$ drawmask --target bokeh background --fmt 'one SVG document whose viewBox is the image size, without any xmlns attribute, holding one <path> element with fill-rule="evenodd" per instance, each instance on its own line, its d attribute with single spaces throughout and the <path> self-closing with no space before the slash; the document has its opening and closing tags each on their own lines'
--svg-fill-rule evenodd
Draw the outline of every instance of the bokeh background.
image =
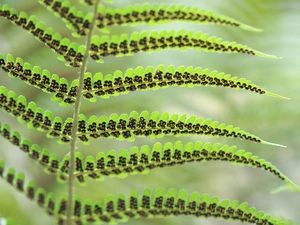
<svg viewBox="0 0 300 225">
<path fill-rule="evenodd" d="M 164 0 L 169 4 L 184 4 L 209 10 L 230 16 L 250 25 L 264 29 L 262 33 L 249 32 L 236 28 L 213 25 L 194 25 L 176 22 L 169 25 L 150 27 L 143 25 L 132 27 L 113 27 L 110 34 L 118 34 L 147 29 L 181 29 L 207 32 L 229 41 L 236 41 L 266 53 L 281 56 L 280 60 L 267 59 L 248 55 L 208 53 L 191 50 L 183 52 L 179 50 L 169 50 L 153 54 L 140 53 L 134 56 L 121 58 L 107 57 L 104 64 L 89 63 L 89 71 L 94 73 L 100 71 L 105 74 L 113 73 L 117 69 L 122 71 L 139 66 L 156 66 L 160 64 L 180 66 L 181 65 L 208 68 L 246 78 L 268 90 L 291 98 L 291 100 L 282 100 L 245 91 L 238 91 L 222 88 L 197 87 L 192 89 L 175 87 L 154 91 L 132 93 L 106 99 L 98 99 L 96 104 L 83 100 L 81 111 L 87 115 L 108 115 L 112 113 L 128 113 L 133 110 L 140 112 L 144 110 L 175 113 L 208 117 L 221 122 L 238 126 L 261 137 L 265 140 L 282 144 L 288 147 L 284 148 L 252 143 L 236 139 L 197 137 L 164 138 L 153 140 L 146 138 L 140 138 L 133 142 L 100 139 L 92 142 L 91 146 L 85 146 L 79 143 L 77 148 L 85 155 L 95 155 L 100 151 L 128 149 L 133 146 L 152 145 L 158 141 L 163 143 L 180 140 L 185 143 L 198 140 L 235 145 L 271 162 L 294 182 L 300 186 L 300 126 L 300 59 L 299 55 L 300 49 L 300 0 L 253 0 L 247 1 L 229 0 L 225 1 L 215 0 L 208 1 L 200 0 L 172 1 Z M 300 222 L 300 193 L 292 192 L 283 192 L 272 196 L 271 191 L 285 183 L 263 170 L 237 166 L 224 162 L 210 162 L 208 163 L 191 163 L 186 165 L 154 170 L 147 174 L 130 176 L 125 179 L 108 178 L 101 182 L 89 180 L 86 187 L 79 186 L 76 182 L 76 192 L 82 199 L 103 200 L 107 194 L 129 193 L 133 189 L 141 190 L 148 188 L 154 191 L 157 187 L 185 189 L 190 193 L 194 191 L 216 195 L 223 199 L 237 199 L 241 201 L 248 201 L 250 206 L 255 206 L 260 210 Z M 66 78 L 70 81 L 78 76 L 78 69 L 69 68 L 56 59 L 56 54 L 46 47 L 25 31 L 0 17 L 0 53 L 4 55 L 8 53 L 23 60 Z M 54 223 L 53 218 L 49 217 L 34 203 L 27 199 L 4 181 L 0 179 L 0 217 L 13 218 L 16 224 L 25 225 L 40 224 L 49 225 Z M 7 167 L 11 166 L 25 173 L 27 180 L 34 180 L 37 185 L 58 195 L 66 192 L 68 185 L 57 183 L 55 177 L 44 173 L 42 168 L 6 140 L 0 137 L 0 159 L 6 162 Z M 35 101 L 43 110 L 50 109 L 54 115 L 66 118 L 72 116 L 72 107 L 63 108 L 50 100 L 51 95 L 44 93 L 33 87 L 28 86 L 19 80 L 9 78 L 5 72 L 0 70 L 0 85 L 25 96 L 30 101 Z M 0 0 L 1 4 L 7 3 L 19 11 L 26 11 L 29 15 L 35 14 L 37 18 L 72 40 L 84 43 L 84 39 L 75 39 L 60 19 L 55 17 L 36 1 Z M 18 130 L 22 136 L 60 156 L 65 155 L 69 150 L 69 145 L 58 145 L 55 140 L 47 139 L 44 133 L 27 129 L 26 125 L 18 123 L 15 119 L 0 111 L 1 122 L 9 124 L 13 130 Z M 176 217 L 167 219 L 133 220 L 126 223 L 131 225 L 144 224 L 150 225 L 159 224 L 165 225 L 194 224 L 238 224 L 238 222 L 188 217 Z M 145 3 L 137 0 L 125 1 L 116 1 L 113 6 Z M 79 5 L 77 0 L 71 1 L 84 10 L 91 10 Z M 152 0 L 151 3 L 162 3 L 158 0 Z"/>
</svg>

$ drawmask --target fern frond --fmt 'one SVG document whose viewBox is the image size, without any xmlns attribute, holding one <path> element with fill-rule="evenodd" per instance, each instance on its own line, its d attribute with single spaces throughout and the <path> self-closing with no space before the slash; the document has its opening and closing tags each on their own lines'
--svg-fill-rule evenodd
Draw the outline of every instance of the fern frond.
<svg viewBox="0 0 300 225">
<path fill-rule="evenodd" d="M 46 131 L 52 137 L 60 137 L 59 143 L 64 143 L 70 141 L 71 128 L 72 124 L 72 118 L 68 118 L 63 124 L 63 120 L 59 117 L 52 118 L 52 112 L 48 111 L 49 110 L 44 111 L 40 108 L 38 108 L 34 102 L 30 102 L 28 105 L 25 97 L 21 95 L 17 97 L 13 91 L 9 91 L 4 87 L 0 85 L 0 108 L 9 114 L 17 118 L 19 122 L 24 123 L 31 129 L 36 129 L 40 131 Z"/>
<path fill-rule="evenodd" d="M 190 22 L 194 24 L 200 23 L 203 24 L 216 24 L 232 26 L 247 30 L 254 31 L 261 31 L 261 30 L 242 23 L 234 19 L 221 15 L 200 9 L 196 7 L 189 7 L 182 5 L 168 5 L 164 4 L 160 5 L 153 5 L 146 4 L 142 5 L 127 6 L 126 8 L 106 7 L 102 5 L 98 8 L 97 27 L 103 29 L 113 25 L 132 25 L 132 26 L 145 23 L 150 25 L 172 23 L 170 22 L 177 21 Z"/>
<path fill-rule="evenodd" d="M 90 56 L 97 61 L 102 62 L 101 57 L 114 56 L 118 57 L 132 55 L 141 52 L 147 52 L 160 51 L 164 49 L 171 49 L 169 48 L 184 50 L 188 48 L 192 48 L 196 50 L 201 50 L 207 52 L 232 53 L 241 53 L 269 58 L 278 58 L 278 57 L 266 54 L 255 50 L 243 45 L 233 42 L 224 41 L 221 39 L 214 36 L 210 36 L 206 33 L 189 31 L 181 30 L 177 32 L 173 30 L 167 31 L 164 30 L 160 32 L 152 31 L 133 32 L 129 38 L 127 34 L 123 34 L 120 36 L 114 35 L 113 37 L 105 36 L 93 36 L 90 52 Z"/>
<path fill-rule="evenodd" d="M 46 193 L 46 191 L 42 188 L 36 188 L 36 184 L 32 181 L 28 182 L 25 186 L 25 177 L 23 172 L 18 172 L 17 175 L 14 168 L 10 168 L 5 170 L 4 166 L 4 162 L 0 159 L 0 177 L 7 181 L 7 182 L 13 186 L 19 191 L 25 195 L 25 196 L 31 200 L 35 201 L 40 207 L 44 208 L 49 215 L 54 215 L 55 213 L 55 198 L 54 194 L 50 193 Z"/>
<path fill-rule="evenodd" d="M 0 135 L 9 141 L 9 142 L 18 147 L 26 154 L 32 159 L 38 163 L 43 167 L 45 172 L 54 174 L 58 177 L 60 181 L 63 181 L 67 179 L 65 175 L 62 173 L 66 173 L 66 169 L 64 169 L 67 164 L 68 167 L 69 163 L 69 159 L 67 156 L 62 160 L 60 160 L 58 156 L 55 154 L 51 154 L 49 150 L 44 148 L 45 149 L 41 149 L 37 144 L 33 144 L 32 146 L 31 142 L 27 139 L 21 139 L 21 135 L 17 132 L 15 131 L 11 131 L 9 125 L 5 124 L 0 124 Z"/>
<path fill-rule="evenodd" d="M 172 66 L 165 67 L 164 65 L 160 65 L 156 68 L 150 66 L 146 68 L 140 67 L 133 69 L 128 69 L 124 74 L 120 71 L 115 71 L 113 75 L 103 75 L 102 73 L 98 73 L 93 76 L 89 73 L 85 73 L 83 97 L 92 101 L 96 101 L 95 97 L 107 98 L 140 90 L 146 91 L 151 90 L 156 90 L 160 88 L 167 88 L 172 86 L 187 87 L 191 88 L 199 86 L 222 87 L 230 88 L 236 90 L 242 89 L 274 97 L 287 99 L 287 98 L 267 91 L 264 89 L 252 83 L 244 78 L 233 77 L 229 74 L 221 73 L 207 69 L 179 66 L 181 67 L 176 68 Z"/>
<path fill-rule="evenodd" d="M 17 97 L 17 96 L 13 91 L 9 91 L 4 87 L 0 85 L 0 108 L 9 114 L 19 119 L 20 122 L 27 123 L 29 128 L 34 128 L 40 130 L 46 131 L 51 130 L 52 122 L 52 113 L 49 111 L 43 112 L 41 108 L 38 108 L 34 102 L 30 102 L 28 105 L 25 97 L 21 95 Z"/>
<path fill-rule="evenodd" d="M 179 21 L 195 23 L 210 24 L 216 24 L 232 26 L 251 31 L 261 31 L 261 30 L 242 23 L 234 19 L 194 7 L 186 7 L 182 5 L 153 5 L 146 4 L 140 5 L 129 6 L 125 8 L 120 8 L 106 7 L 102 5 L 98 8 L 97 23 L 97 27 L 106 33 L 109 26 L 118 25 L 132 25 L 132 26 L 145 23 L 150 25 L 170 23 L 174 21 Z M 90 27 L 92 16 L 90 13 L 85 15 L 80 11 L 79 11 L 68 1 L 54 0 L 56 1 L 40 0 L 39 2 L 44 5 L 57 16 L 62 18 L 63 20 L 71 30 L 75 30 L 77 35 L 84 36 L 86 35 Z"/>
<path fill-rule="evenodd" d="M 175 34 L 174 30 L 168 31 L 170 32 L 163 31 L 159 33 L 156 31 L 149 32 L 145 31 L 140 33 L 134 32 L 129 39 L 126 34 L 120 36 L 113 36 L 111 39 L 107 36 L 100 37 L 96 36 L 93 37 L 90 51 L 90 55 L 95 61 L 102 62 L 101 56 L 103 57 L 111 55 L 118 56 L 131 55 L 140 52 L 145 52 L 160 51 L 164 49 L 172 48 L 184 50 L 187 48 L 212 52 L 227 52 L 225 53 L 238 52 L 271 58 L 278 58 L 275 56 L 268 55 L 252 49 L 244 45 L 241 45 L 234 42 L 229 43 L 213 36 L 211 37 L 207 34 L 203 34 L 200 32 L 185 32 L 183 29 Z M 18 15 L 15 10 L 6 5 L 1 6 L 0 15 L 15 24 L 25 29 L 39 40 L 44 43 L 54 51 L 60 55 L 59 59 L 63 61 L 68 61 L 67 65 L 78 67 L 80 66 L 83 59 L 83 54 L 85 50 L 85 46 L 79 46 L 75 43 L 71 43 L 70 39 L 64 38 L 59 34 L 54 32 L 52 28 L 47 28 L 43 22 L 37 23 L 35 16 L 28 17 L 26 13 L 22 12 Z"/>
<path fill-rule="evenodd" d="M 85 46 L 79 46 L 75 43 L 71 43 L 70 39 L 64 38 L 58 33 L 54 33 L 54 30 L 51 28 L 46 28 L 46 25 L 42 22 L 38 23 L 35 16 L 28 17 L 26 13 L 22 12 L 18 14 L 15 9 L 11 8 L 7 5 L 0 5 L 0 17 L 6 18 L 14 24 L 26 30 L 31 34 L 38 40 L 43 43 L 55 52 L 60 55 L 58 58 L 60 60 L 66 62 L 67 65 L 75 67 L 79 67 L 83 59 L 83 54 L 85 50 Z"/>
<path fill-rule="evenodd" d="M 24 194 L 27 198 L 37 203 L 40 207 L 44 209 L 48 215 L 57 217 L 60 216 L 65 216 L 66 212 L 67 204 L 67 197 L 64 193 L 61 197 L 58 203 L 53 193 L 48 193 L 42 188 L 37 188 L 35 182 L 30 181 L 25 185 L 24 173 L 20 172 L 16 173 L 14 168 L 5 169 L 5 165 L 4 161 L 0 160 L 0 177 L 5 180 L 19 191 Z M 76 207 L 76 203 L 74 207 Z"/>
<path fill-rule="evenodd" d="M 161 114 L 157 112 L 150 113 L 147 111 L 143 111 L 140 115 L 135 111 L 133 111 L 129 114 L 123 114 L 119 116 L 113 113 L 110 117 L 102 116 L 98 119 L 94 115 L 87 120 L 84 115 L 81 115 L 79 120 L 78 135 L 79 139 L 84 142 L 89 141 L 90 137 L 95 139 L 100 137 L 115 138 L 119 140 L 127 139 L 128 140 L 133 141 L 135 136 L 140 137 L 160 138 L 166 135 L 182 136 L 183 135 L 203 135 L 221 137 L 221 136 L 239 138 L 261 143 L 266 144 L 273 144 L 268 142 L 267 142 L 252 134 L 246 132 L 237 127 L 233 127 L 232 125 L 227 126 L 224 123 L 220 124 L 216 121 L 212 121 L 211 119 L 198 118 L 194 116 L 187 118 L 185 114 L 179 116 L 178 114 L 170 115 L 166 112 Z"/>
<path fill-rule="evenodd" d="M 194 162 L 219 161 L 227 161 L 235 164 L 242 165 L 252 166 L 256 168 L 263 168 L 288 184 L 292 188 L 299 188 L 273 165 L 271 163 L 252 155 L 252 153 L 243 150 L 239 150 L 234 146 L 230 147 L 226 145 L 222 146 L 218 143 L 213 145 L 209 143 L 196 142 L 195 144 L 191 143 L 184 145 L 179 141 L 174 144 L 170 143 L 166 143 L 163 147 L 159 142 L 152 147 L 144 145 L 140 150 L 135 146 L 128 151 L 123 149 L 117 154 L 113 149 L 106 154 L 102 152 L 97 154 L 96 158 L 89 156 L 84 159 L 83 155 L 77 151 L 75 155 L 76 160 L 75 175 L 80 183 L 84 183 L 87 177 L 98 180 L 102 180 L 106 176 L 114 177 L 115 176 L 124 178 L 128 175 L 139 174 L 144 174 L 155 168 L 160 168 Z M 31 145 L 30 141 L 26 139 L 22 140 L 20 134 L 15 131 L 11 131 L 10 127 L 6 124 L 0 125 L 0 134 L 14 145 L 19 147 L 24 153 L 44 167 L 45 172 L 55 174 L 60 181 L 65 181 L 68 179 L 69 155 L 66 155 L 62 161 L 56 154 L 52 154 L 46 149 L 41 149 L 37 144 Z"/>
<path fill-rule="evenodd" d="M 274 97 L 286 99 L 288 98 L 267 91 L 243 78 L 233 77 L 229 74 L 221 73 L 207 69 L 188 67 L 181 66 L 177 68 L 170 66 L 166 68 L 162 64 L 157 67 L 146 67 L 148 68 L 139 67 L 132 69 L 128 69 L 124 74 L 120 71 L 116 71 L 113 75 L 102 75 L 102 73 L 98 73 L 93 76 L 89 73 L 85 73 L 84 84 L 83 97 L 91 101 L 95 101 L 96 97 L 106 98 L 140 90 L 155 90 L 159 88 L 165 88 L 173 86 L 186 87 L 190 88 L 200 86 L 223 87 L 229 88 L 237 90 L 242 89 Z M 73 80 L 70 85 L 65 78 L 61 78 L 55 74 L 51 75 L 48 70 L 43 70 L 37 66 L 33 66 L 18 57 L 15 60 L 12 55 L 8 54 L 5 59 L 0 53 L 0 66 L 11 78 L 18 78 L 22 80 L 27 84 L 35 87 L 45 92 L 53 95 L 52 100 L 61 103 L 61 105 L 67 105 L 74 104 L 78 88 L 78 79 Z"/>
<path fill-rule="evenodd" d="M 282 186 L 281 186 L 277 188 L 272 191 L 273 194 L 276 194 L 282 191 L 295 192 L 300 192 L 300 187 L 296 186 L 284 185 Z"/>
<path fill-rule="evenodd" d="M 90 21 L 83 20 L 85 16 L 84 13 L 76 9 L 76 7 L 71 5 L 71 2 L 67 0 L 63 1 L 59 0 L 50 0 L 52 1 L 46 0 L 39 0 L 39 3 L 47 7 L 48 10 L 54 13 L 54 15 L 61 18 L 66 24 L 68 29 L 78 31 L 82 29 L 87 25 L 89 29 Z"/>
<path fill-rule="evenodd" d="M 91 138 L 96 139 L 101 137 L 110 138 L 116 138 L 119 140 L 125 140 L 133 141 L 135 136 L 140 137 L 160 138 L 166 135 L 173 135 L 177 136 L 188 135 L 202 135 L 222 137 L 222 136 L 246 139 L 251 141 L 280 146 L 280 145 L 267 142 L 256 136 L 231 125 L 220 124 L 216 121 L 209 119 L 198 118 L 194 116 L 187 118 L 185 114 L 180 116 L 176 114 L 170 116 L 167 112 L 160 115 L 157 111 L 150 114 L 146 110 L 139 115 L 136 111 L 132 111 L 130 115 L 126 114 L 119 115 L 113 113 L 110 117 L 102 116 L 98 119 L 94 115 L 87 120 L 84 114 L 79 115 L 79 122 L 77 130 L 78 138 L 83 142 L 88 143 Z M 51 111 L 44 111 L 36 106 L 35 102 L 30 102 L 27 106 L 26 99 L 23 95 L 17 97 L 13 91 L 9 91 L 4 87 L 0 87 L 0 108 L 11 115 L 19 118 L 20 122 L 27 123 L 28 127 L 42 131 L 48 131 L 48 137 L 60 137 L 59 142 L 64 143 L 70 141 L 71 130 L 73 122 L 73 118 L 68 118 L 63 122 L 60 117 L 55 117 L 53 121 Z"/>
<path fill-rule="evenodd" d="M 12 55 L 8 54 L 5 60 L 0 53 L 0 67 L 6 72 L 7 72 L 10 77 L 15 78 L 19 78 L 27 84 L 35 87 L 47 93 L 53 94 L 52 100 L 56 102 L 60 102 L 62 105 L 66 105 L 73 104 L 75 101 L 78 88 L 78 80 L 74 80 L 70 86 L 68 82 L 65 78 L 60 78 L 57 74 L 52 74 L 47 70 L 43 70 L 37 66 L 32 66 L 28 63 L 23 61 L 22 59 L 18 57 L 15 60 Z"/>
<path fill-rule="evenodd" d="M 77 224 L 81 224 L 86 222 L 95 223 L 105 223 L 117 221 L 126 221 L 130 219 L 141 218 L 158 218 L 173 216 L 189 215 L 199 217 L 209 217 L 228 220 L 236 220 L 256 224 L 261 224 L 286 225 L 290 223 L 287 220 L 268 215 L 261 211 L 257 212 L 254 207 L 249 207 L 247 202 L 240 203 L 236 200 L 232 201 L 226 200 L 220 200 L 217 196 L 211 197 L 207 194 L 200 195 L 197 191 L 189 195 L 185 190 L 176 191 L 175 189 L 166 190 L 162 188 L 158 188 L 154 193 L 147 189 L 139 196 L 138 192 L 133 190 L 127 198 L 124 194 L 120 194 L 116 197 L 112 195 L 107 196 L 104 202 L 97 202 L 93 203 L 89 200 L 81 201 L 77 196 L 75 199 L 72 220 Z M 4 162 L 0 160 L 0 176 L 13 186 L 18 190 L 26 195 L 26 197 L 38 203 L 40 207 L 44 208 L 48 214 L 57 218 L 58 224 L 62 225 L 65 224 L 66 216 L 67 196 L 63 194 L 58 202 L 53 193 L 46 193 L 44 189 L 36 187 L 35 183 L 31 181 L 24 185 L 24 173 L 15 174 L 15 170 L 11 168 L 4 170 Z"/>
<path fill-rule="evenodd" d="M 78 138 L 83 142 L 89 142 L 90 138 L 96 139 L 101 137 L 110 138 L 116 138 L 120 140 L 126 139 L 133 142 L 135 136 L 141 137 L 160 138 L 166 135 L 176 135 L 174 136 L 189 135 L 224 136 L 244 139 L 265 144 L 277 145 L 263 140 L 256 136 L 231 125 L 220 124 L 216 121 L 211 121 L 211 119 L 196 118 L 195 115 L 187 119 L 185 114 L 180 116 L 176 114 L 170 116 L 167 112 L 160 115 L 157 111 L 150 114 L 146 110 L 139 115 L 136 111 L 132 111 L 130 115 L 126 114 L 119 115 L 113 113 L 110 117 L 102 116 L 98 119 L 94 115 L 87 120 L 84 114 L 79 115 L 79 122 L 77 130 Z M 19 118 L 20 122 L 27 123 L 28 127 L 48 132 L 48 137 L 59 137 L 61 142 L 69 142 L 73 122 L 72 118 L 68 118 L 63 122 L 61 118 L 56 117 L 52 121 L 52 113 L 48 111 L 43 112 L 42 109 L 36 107 L 35 102 L 30 102 L 27 106 L 26 99 L 23 95 L 17 97 L 13 91 L 9 91 L 4 87 L 0 87 L 0 107 L 5 111 L 11 115 Z"/>
<path fill-rule="evenodd" d="M 75 174 L 79 182 L 85 182 L 85 178 L 88 177 L 99 180 L 103 180 L 103 176 L 108 176 L 113 177 L 115 176 L 123 178 L 134 174 L 144 174 L 155 168 L 160 168 L 178 165 L 182 165 L 186 163 L 197 162 L 220 161 L 225 161 L 242 166 L 250 166 L 256 168 L 263 168 L 288 184 L 291 188 L 300 188 L 283 174 L 272 164 L 244 150 L 239 150 L 234 146 L 222 146 L 218 143 L 214 144 L 198 142 L 194 144 L 190 142 L 185 145 L 179 141 L 174 144 L 170 143 L 163 144 L 157 143 L 152 147 L 144 145 L 140 150 L 136 147 L 131 148 L 130 151 L 123 149 L 117 154 L 114 150 L 110 150 L 106 155 L 102 152 L 97 154 L 96 158 L 89 156 L 84 160 L 82 154 L 79 152 L 76 153 L 76 172 Z"/>
<path fill-rule="evenodd" d="M 109 223 L 124 222 L 131 219 L 144 218 L 164 218 L 172 216 L 190 216 L 221 219 L 226 220 L 237 220 L 241 222 L 246 222 L 254 224 L 288 225 L 288 221 L 283 218 L 279 219 L 274 216 L 268 215 L 261 211 L 256 211 L 255 207 L 249 207 L 247 202 L 240 203 L 236 200 L 232 201 L 226 200 L 221 200 L 216 196 L 211 197 L 207 194 L 200 195 L 197 191 L 189 195 L 185 190 L 179 190 L 171 189 L 168 191 L 162 188 L 158 188 L 154 193 L 147 189 L 139 196 L 138 191 L 132 190 L 128 198 L 124 194 L 120 194 L 116 197 L 112 195 L 107 196 L 104 202 L 97 202 L 93 204 L 89 200 L 83 201 L 79 199 L 75 201 L 74 216 L 73 218 L 76 223 L 80 224 L 85 222 L 96 223 Z M 62 225 L 64 220 L 61 216 L 61 223 Z"/>
<path fill-rule="evenodd" d="M 249 207 L 247 202 L 240 203 L 236 200 L 232 201 L 226 200 L 220 200 L 217 196 L 212 197 L 207 194 L 200 195 L 197 191 L 189 195 L 185 190 L 179 190 L 171 189 L 168 191 L 162 188 L 158 188 L 154 193 L 147 189 L 139 196 L 138 191 L 132 190 L 128 198 L 124 194 L 120 194 L 116 197 L 112 195 L 107 196 L 104 202 L 97 202 L 93 204 L 89 201 L 78 201 L 74 211 L 78 212 L 80 214 L 74 215 L 74 220 L 80 222 L 86 221 L 99 223 L 100 222 L 111 223 L 121 221 L 127 221 L 131 219 L 142 218 L 162 218 L 172 216 L 183 216 L 208 217 L 226 220 L 237 220 L 241 222 L 246 222 L 256 224 L 265 224 L 282 225 L 287 224 L 285 219 L 280 220 L 273 216 L 268 215 L 261 211 L 256 211 L 255 207 Z"/>
</svg>

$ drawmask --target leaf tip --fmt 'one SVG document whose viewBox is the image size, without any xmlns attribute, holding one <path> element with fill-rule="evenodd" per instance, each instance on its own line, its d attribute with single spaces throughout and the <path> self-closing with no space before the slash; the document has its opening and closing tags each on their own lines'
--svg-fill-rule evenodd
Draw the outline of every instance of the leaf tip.
<svg viewBox="0 0 300 225">
<path fill-rule="evenodd" d="M 246 30 L 256 32 L 262 32 L 263 30 L 263 29 L 250 26 L 250 25 L 243 24 L 239 26 L 241 27 L 239 28 Z"/>
<path fill-rule="evenodd" d="M 300 192 L 300 187 L 294 184 L 295 185 L 291 185 L 287 184 L 289 185 L 284 185 L 277 188 L 271 191 L 271 194 L 276 194 L 283 191 L 289 191 Z"/>
<path fill-rule="evenodd" d="M 292 99 L 284 96 L 283 96 L 270 92 L 266 92 L 266 95 L 272 97 L 274 97 L 287 100 L 291 100 Z"/>
<path fill-rule="evenodd" d="M 279 147 L 287 148 L 287 146 L 275 143 L 264 141 L 262 141 L 262 144 L 265 144 Z"/>
<path fill-rule="evenodd" d="M 263 52 L 255 51 L 255 55 L 266 58 L 275 59 L 282 59 L 282 57 L 277 56 L 264 53 Z"/>
</svg>

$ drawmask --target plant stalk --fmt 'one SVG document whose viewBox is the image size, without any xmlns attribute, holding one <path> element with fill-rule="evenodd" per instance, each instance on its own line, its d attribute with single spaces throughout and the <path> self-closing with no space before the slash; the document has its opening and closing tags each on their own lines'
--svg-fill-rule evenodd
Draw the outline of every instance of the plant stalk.
<svg viewBox="0 0 300 225">
<path fill-rule="evenodd" d="M 69 173 L 68 188 L 68 199 L 66 224 L 68 225 L 72 225 L 72 214 L 74 194 L 74 182 L 75 178 L 74 174 L 75 170 L 75 156 L 76 148 L 77 134 L 78 120 L 80 112 L 80 108 L 82 95 L 84 75 L 86 71 L 87 67 L 89 54 L 89 50 L 91 45 L 91 41 L 94 30 L 97 14 L 97 10 L 101 0 L 97 0 L 95 5 L 94 8 L 94 14 L 90 29 L 88 33 L 87 39 L 86 42 L 86 49 L 84 55 L 83 60 L 80 71 L 78 88 L 75 103 L 73 117 L 73 123 L 71 136 L 70 151 L 70 161 L 69 170 L 68 175 Z"/>
</svg>

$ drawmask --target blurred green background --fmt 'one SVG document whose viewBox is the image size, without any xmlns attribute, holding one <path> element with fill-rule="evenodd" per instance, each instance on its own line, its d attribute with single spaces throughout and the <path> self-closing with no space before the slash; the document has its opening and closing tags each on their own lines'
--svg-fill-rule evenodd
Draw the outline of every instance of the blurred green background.
<svg viewBox="0 0 300 225">
<path fill-rule="evenodd" d="M 165 0 L 169 4 L 184 4 L 209 10 L 233 17 L 247 24 L 264 29 L 262 33 L 249 32 L 236 28 L 213 25 L 194 25 L 176 22 L 169 25 L 150 27 L 145 25 L 133 27 L 113 27 L 110 34 L 118 34 L 147 29 L 181 29 L 207 32 L 229 41 L 236 41 L 263 52 L 284 57 L 279 60 L 266 59 L 249 55 L 208 53 L 190 50 L 183 52 L 174 49 L 152 54 L 140 53 L 131 57 L 118 58 L 112 57 L 105 58 L 105 64 L 89 63 L 89 70 L 93 73 L 100 71 L 105 74 L 113 72 L 117 69 L 122 71 L 139 66 L 156 66 L 160 64 L 180 66 L 181 65 L 207 68 L 246 78 L 269 91 L 292 98 L 285 100 L 268 97 L 245 91 L 238 91 L 222 88 L 171 88 L 154 91 L 132 93 L 108 99 L 98 99 L 96 104 L 83 100 L 81 111 L 87 115 L 108 115 L 112 113 L 128 113 L 133 110 L 140 112 L 144 110 L 193 115 L 200 117 L 209 117 L 215 120 L 236 126 L 255 134 L 268 141 L 282 144 L 288 147 L 283 148 L 251 143 L 237 139 L 197 137 L 164 138 L 154 140 L 139 138 L 133 143 L 124 141 L 106 140 L 102 139 L 95 141 L 89 146 L 78 144 L 79 150 L 86 155 L 94 155 L 100 151 L 128 149 L 132 146 L 152 145 L 158 141 L 163 142 L 181 140 L 185 143 L 200 140 L 235 145 L 271 162 L 294 182 L 300 186 L 300 129 L 300 78 L 299 73 L 300 59 L 299 55 L 300 47 L 300 0 L 288 0 L 284 1 L 274 0 L 253 0 L 247 1 L 229 0 L 225 1 L 217 0 L 206 1 L 202 0 L 170 1 Z M 147 174 L 130 176 L 125 179 L 108 178 L 103 182 L 96 182 L 89 180 L 86 187 L 79 186 L 76 182 L 76 192 L 82 199 L 103 200 L 107 194 L 128 193 L 133 189 L 141 191 L 146 188 L 153 190 L 159 187 L 185 189 L 190 193 L 194 191 L 216 195 L 223 199 L 237 199 L 241 201 L 248 201 L 250 206 L 255 206 L 260 210 L 300 222 L 300 194 L 288 192 L 271 195 L 271 191 L 284 183 L 265 171 L 248 167 L 235 166 L 224 162 L 210 162 L 208 163 L 191 163 L 186 165 L 154 170 Z M 56 59 L 57 55 L 25 31 L 0 17 L 0 53 L 4 55 L 8 53 L 23 60 L 66 78 L 70 81 L 78 76 L 78 69 L 69 68 Z M 5 182 L 0 179 L 0 217 L 13 218 L 18 225 L 40 224 L 47 225 L 53 224 L 53 219 L 45 214 L 35 203 L 28 200 Z M 0 143 L 0 158 L 6 162 L 7 167 L 11 166 L 25 173 L 27 180 L 34 180 L 39 186 L 58 195 L 67 191 L 67 185 L 57 183 L 55 177 L 44 173 L 41 167 L 2 137 Z M 72 107 L 63 108 L 50 100 L 51 95 L 46 94 L 33 87 L 29 87 L 20 80 L 10 78 L 1 69 L 0 74 L 0 85 L 25 96 L 30 101 L 35 101 L 40 108 L 51 110 L 55 116 L 72 117 Z M 23 10 L 30 14 L 35 14 L 37 18 L 72 40 L 84 43 L 84 39 L 75 39 L 65 27 L 64 23 L 49 12 L 35 1 L 1 0 L 1 4 L 7 3 L 19 11 Z M 26 125 L 18 123 L 15 119 L 0 111 L 1 122 L 9 124 L 13 130 L 18 130 L 23 137 L 63 157 L 69 150 L 69 145 L 58 145 L 55 140 L 45 138 L 45 133 L 27 129 Z M 141 220 L 133 220 L 127 223 L 132 225 L 143 224 L 151 225 L 158 224 L 170 225 L 189 224 L 240 224 L 237 222 L 187 217 Z M 137 0 L 125 1 L 116 1 L 112 6 L 124 6 L 131 4 L 145 3 Z M 77 0 L 71 1 L 86 11 L 90 9 L 78 5 Z M 151 3 L 162 3 L 158 0 L 152 0 Z"/>
</svg>

